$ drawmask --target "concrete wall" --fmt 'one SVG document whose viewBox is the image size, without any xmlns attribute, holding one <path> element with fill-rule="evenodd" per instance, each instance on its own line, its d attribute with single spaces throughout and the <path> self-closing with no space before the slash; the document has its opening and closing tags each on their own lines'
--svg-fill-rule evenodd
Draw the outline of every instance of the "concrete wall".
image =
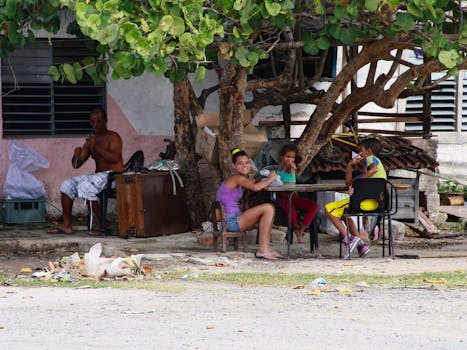
<svg viewBox="0 0 467 350">
<path fill-rule="evenodd" d="M 41 170 L 33 173 L 36 178 L 44 183 L 47 196 L 47 212 L 53 215 L 59 213 L 60 203 L 60 185 L 64 179 L 82 174 L 94 172 L 94 163 L 91 159 L 81 169 L 73 169 L 71 165 L 71 158 L 74 148 L 83 145 L 84 137 L 69 137 L 67 138 L 22 138 L 18 140 L 50 160 L 50 168 Z M 170 115 L 160 116 L 165 118 L 167 125 L 164 126 L 165 134 L 145 134 L 137 132 L 133 124 L 140 128 L 140 124 L 137 120 L 137 114 L 131 107 L 127 105 L 128 115 L 134 116 L 130 119 L 116 101 L 118 97 L 114 98 L 110 93 L 107 97 L 107 106 L 109 119 L 108 128 L 119 133 L 123 140 L 123 157 L 126 161 L 133 152 L 139 149 L 143 149 L 147 161 L 156 160 L 160 151 L 165 151 L 165 143 L 163 139 L 168 136 L 172 119 Z M 0 142 L 0 182 L 2 189 L 9 162 L 7 150 L 9 139 L 3 138 Z M 85 207 L 78 204 L 75 208 L 75 212 L 82 212 Z M 126 89 L 136 89 L 129 84 Z"/>
</svg>

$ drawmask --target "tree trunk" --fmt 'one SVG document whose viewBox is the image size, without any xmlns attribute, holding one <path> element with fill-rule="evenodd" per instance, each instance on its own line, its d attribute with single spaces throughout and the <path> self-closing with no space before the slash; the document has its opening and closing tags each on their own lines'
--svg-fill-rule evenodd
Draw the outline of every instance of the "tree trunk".
<svg viewBox="0 0 467 350">
<path fill-rule="evenodd" d="M 243 132 L 243 103 L 246 86 L 246 73 L 242 68 L 241 70 L 228 62 L 222 71 L 222 75 L 220 79 L 221 87 L 219 92 L 220 116 L 220 124 L 218 137 L 219 161 L 221 169 L 224 179 L 231 173 L 231 157 L 230 152 L 232 148 L 237 147 L 242 148 L 241 140 L 241 136 Z"/>
<path fill-rule="evenodd" d="M 190 222 L 192 227 L 199 227 L 205 215 L 205 209 L 203 203 L 201 192 L 201 183 L 195 156 L 195 142 L 193 133 L 191 132 L 190 105 L 190 90 L 188 78 L 185 78 L 183 81 L 174 83 L 173 102 L 174 100 L 174 126 L 176 150 L 176 156 L 181 168 L 181 172 L 184 176 L 185 189 L 187 196 L 187 205 L 190 217 Z"/>
</svg>

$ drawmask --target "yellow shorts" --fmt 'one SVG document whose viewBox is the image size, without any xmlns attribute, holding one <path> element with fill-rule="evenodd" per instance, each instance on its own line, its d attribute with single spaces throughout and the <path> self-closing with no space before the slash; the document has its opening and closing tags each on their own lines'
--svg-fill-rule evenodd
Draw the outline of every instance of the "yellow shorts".
<svg viewBox="0 0 467 350">
<path fill-rule="evenodd" d="M 350 198 L 344 198 L 344 199 L 326 204 L 325 207 L 328 212 L 332 215 L 338 218 L 341 218 L 343 214 L 345 209 L 349 207 Z M 366 199 L 360 202 L 360 209 L 363 211 L 375 211 L 378 207 L 378 201 L 371 199 Z"/>
<path fill-rule="evenodd" d="M 338 201 L 331 202 L 325 205 L 326 210 L 332 215 L 338 218 L 341 218 L 343 214 L 345 209 L 349 207 L 350 198 L 348 197 Z"/>
</svg>

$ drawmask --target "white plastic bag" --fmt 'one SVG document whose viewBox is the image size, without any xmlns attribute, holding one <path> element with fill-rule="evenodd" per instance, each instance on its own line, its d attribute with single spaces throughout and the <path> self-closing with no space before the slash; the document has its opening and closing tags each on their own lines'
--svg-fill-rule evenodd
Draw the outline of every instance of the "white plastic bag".
<svg viewBox="0 0 467 350">
<path fill-rule="evenodd" d="M 84 258 L 85 268 L 88 273 L 97 277 L 113 277 L 117 276 L 130 275 L 132 271 L 129 269 L 129 265 L 124 259 L 120 257 L 116 258 L 109 258 L 101 257 L 102 251 L 102 247 L 101 243 L 97 243 L 91 247 L 88 253 L 85 253 Z"/>
<path fill-rule="evenodd" d="M 34 199 L 46 196 L 45 195 L 45 189 L 43 183 L 35 178 L 30 172 L 36 171 L 43 168 L 49 168 L 50 162 L 42 156 L 30 148 L 17 141 L 10 141 L 8 146 L 9 168 L 5 178 L 3 189 L 3 196 L 19 199 Z"/>
</svg>

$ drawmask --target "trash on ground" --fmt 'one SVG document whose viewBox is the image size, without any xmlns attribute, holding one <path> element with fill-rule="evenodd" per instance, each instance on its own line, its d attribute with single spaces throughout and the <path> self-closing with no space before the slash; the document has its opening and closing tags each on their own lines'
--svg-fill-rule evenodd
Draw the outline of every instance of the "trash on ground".
<svg viewBox="0 0 467 350">
<path fill-rule="evenodd" d="M 321 292 L 320 288 L 316 287 L 311 289 L 307 292 L 307 295 L 320 296 Z"/>
<path fill-rule="evenodd" d="M 362 281 L 358 282 L 354 285 L 357 287 L 364 288 L 368 288 L 369 286 L 365 281 Z"/>
<path fill-rule="evenodd" d="M 144 275 L 145 272 L 141 265 L 141 260 L 143 256 L 141 254 L 137 255 L 132 255 L 127 258 L 118 257 L 116 258 L 112 258 L 102 257 L 102 247 L 101 243 L 97 243 L 90 248 L 89 252 L 84 254 L 84 262 L 86 271 L 90 274 L 99 278 L 123 276 L 128 275 Z"/>
<path fill-rule="evenodd" d="M 325 287 L 327 284 L 326 280 L 324 278 L 320 277 L 315 279 L 310 283 L 310 287 L 319 287 L 317 288 Z"/>
<path fill-rule="evenodd" d="M 122 313 L 127 314 L 151 314 L 155 313 L 155 309 L 151 309 L 147 310 L 131 310 L 125 311 Z"/>
<path fill-rule="evenodd" d="M 338 290 L 339 294 L 342 295 L 351 295 L 353 291 L 351 287 L 346 287 L 348 288 L 342 288 Z"/>
<path fill-rule="evenodd" d="M 423 278 L 423 280 L 422 281 L 427 283 L 436 284 L 444 284 L 447 282 L 443 279 L 437 280 L 427 279 L 429 278 Z"/>
<path fill-rule="evenodd" d="M 49 261 L 46 268 L 40 269 L 36 269 L 32 274 L 31 268 L 22 268 L 20 272 L 27 273 L 31 273 L 31 278 L 39 278 L 43 280 L 50 280 L 67 281 L 86 278 L 93 276 L 99 279 L 108 278 L 145 276 L 144 275 L 153 273 L 152 267 L 141 264 L 143 255 L 139 254 L 125 257 L 110 258 L 102 256 L 102 247 L 101 243 L 97 243 L 90 248 L 89 252 L 84 254 L 84 259 L 76 252 L 69 256 L 65 256 L 55 261 Z M 17 276 L 21 279 L 21 274 Z"/>
</svg>

